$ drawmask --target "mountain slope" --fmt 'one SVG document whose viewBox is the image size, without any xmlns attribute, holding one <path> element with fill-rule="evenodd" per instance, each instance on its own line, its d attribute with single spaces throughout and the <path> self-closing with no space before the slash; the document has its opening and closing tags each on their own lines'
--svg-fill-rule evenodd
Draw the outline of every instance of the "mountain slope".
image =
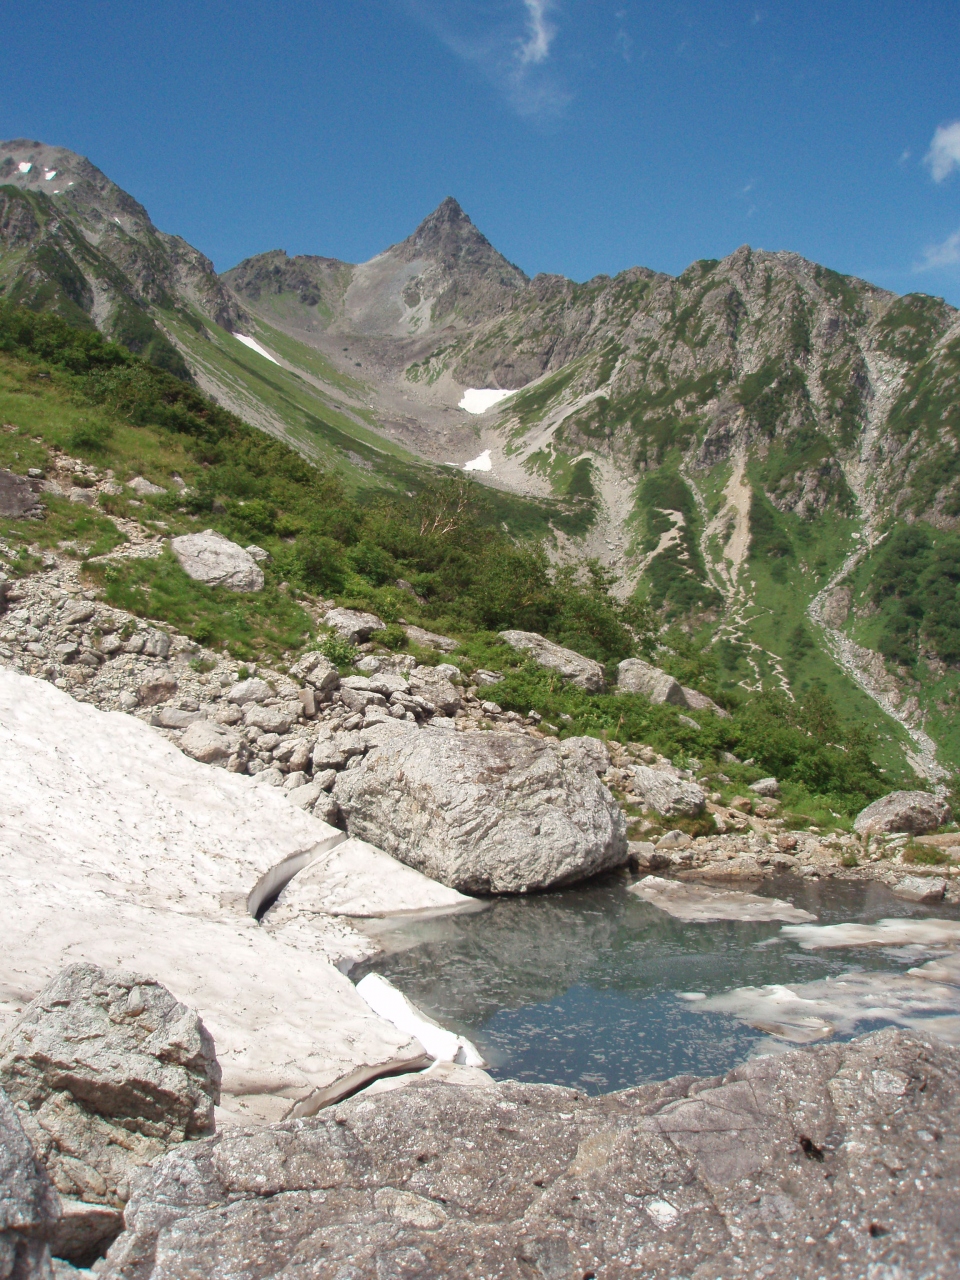
<svg viewBox="0 0 960 1280">
<path fill-rule="evenodd" d="M 275 251 L 248 259 L 218 279 L 203 255 L 153 227 L 144 209 L 85 160 L 39 143 L 0 144 L 0 285 L 7 296 L 97 327 L 197 384 L 253 424 L 340 468 L 353 487 L 415 488 L 440 464 L 475 462 L 510 528 L 547 531 L 554 558 L 591 556 L 620 578 L 617 593 L 645 599 L 664 619 L 706 642 L 719 687 L 782 690 L 790 699 L 820 688 L 845 715 L 877 722 L 931 778 L 960 757 L 953 702 L 960 695 L 953 635 L 960 623 L 957 523 L 960 516 L 960 322 L 951 306 L 919 294 L 902 298 L 789 253 L 740 249 L 722 261 L 698 261 L 676 278 L 639 267 L 581 284 L 553 275 L 527 276 L 498 253 L 454 200 L 447 199 L 407 238 L 362 265 Z M 919 532 L 906 576 L 890 572 L 888 550 L 907 526 Z M 478 417 L 458 407 L 469 386 L 514 393 Z"/>
</svg>

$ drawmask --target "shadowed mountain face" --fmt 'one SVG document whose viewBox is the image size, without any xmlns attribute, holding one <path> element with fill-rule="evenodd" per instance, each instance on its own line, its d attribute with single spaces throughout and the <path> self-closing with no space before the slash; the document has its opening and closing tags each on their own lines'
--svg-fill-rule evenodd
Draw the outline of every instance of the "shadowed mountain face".
<svg viewBox="0 0 960 1280">
<path fill-rule="evenodd" d="M 454 200 L 448 198 L 406 239 L 360 265 L 277 250 L 249 258 L 218 279 L 204 255 L 154 227 L 144 209 L 87 161 L 66 151 L 23 140 L 0 145 L 0 295 L 95 326 L 187 377 L 250 421 L 361 482 L 408 486 L 420 462 L 457 464 L 489 455 L 491 469 L 479 478 L 499 489 L 565 506 L 567 534 L 555 530 L 554 555 L 589 555 L 620 576 L 620 592 L 639 591 L 661 614 L 709 640 L 718 683 L 801 696 L 816 687 L 845 715 L 877 720 L 930 777 L 937 774 L 934 740 L 949 760 L 960 758 L 960 395 L 960 326 L 956 310 L 925 294 L 901 297 L 790 254 L 741 248 L 721 261 L 698 261 L 676 278 L 640 267 L 578 283 L 553 274 L 528 278 L 493 247 Z M 458 407 L 466 387 L 516 392 L 478 417 Z"/>
</svg>

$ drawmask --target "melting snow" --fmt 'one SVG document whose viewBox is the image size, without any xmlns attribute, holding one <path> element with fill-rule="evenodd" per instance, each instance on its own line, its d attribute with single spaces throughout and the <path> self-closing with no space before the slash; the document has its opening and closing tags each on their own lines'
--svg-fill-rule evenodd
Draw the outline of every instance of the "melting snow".
<svg viewBox="0 0 960 1280">
<path fill-rule="evenodd" d="M 259 344 L 256 340 L 251 337 L 234 332 L 234 337 L 249 348 L 275 364 L 279 365 L 279 361 Z"/>
<path fill-rule="evenodd" d="M 19 162 L 18 169 L 21 174 L 28 174 L 32 167 L 32 163 L 28 162 Z"/>
<path fill-rule="evenodd" d="M 484 451 L 476 458 L 465 463 L 463 469 L 466 471 L 483 471 L 488 472 L 492 470 L 491 454 L 489 449 Z"/>
<path fill-rule="evenodd" d="M 47 170 L 44 174 L 45 181 L 49 181 L 56 177 L 57 171 L 55 170 Z"/>
<path fill-rule="evenodd" d="M 471 414 L 482 414 L 505 398 L 513 394 L 513 391 L 494 389 L 482 389 L 466 388 L 458 406 Z"/>
</svg>

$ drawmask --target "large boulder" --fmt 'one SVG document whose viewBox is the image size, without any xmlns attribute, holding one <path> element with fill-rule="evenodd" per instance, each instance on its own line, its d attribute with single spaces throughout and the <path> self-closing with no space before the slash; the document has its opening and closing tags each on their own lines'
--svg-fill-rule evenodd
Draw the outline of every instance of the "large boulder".
<svg viewBox="0 0 960 1280">
<path fill-rule="evenodd" d="M 447 653 L 454 652 L 459 646 L 459 641 L 453 638 L 434 633 L 409 623 L 402 628 L 410 642 L 422 648 L 430 648 Z"/>
<path fill-rule="evenodd" d="M 370 613 L 343 608 L 333 608 L 326 613 L 323 620 L 325 625 L 331 628 L 342 638 L 353 644 L 365 643 L 374 632 L 385 629 L 386 625 L 379 617 Z"/>
<path fill-rule="evenodd" d="M 526 652 L 540 665 L 558 672 L 565 680 L 589 692 L 601 692 L 604 687 L 604 670 L 602 664 L 555 643 L 536 633 L 517 630 L 507 630 L 499 633 L 500 638 L 514 649 Z"/>
<path fill-rule="evenodd" d="M 683 689 L 677 680 L 662 670 L 640 659 L 632 658 L 625 660 L 618 664 L 617 691 L 623 693 L 636 693 L 645 696 L 650 702 L 660 704 L 666 703 L 687 708 L 688 704 Z"/>
<path fill-rule="evenodd" d="M 510 1280 L 624 1280 L 628 1277 L 768 1277 L 772 1280 L 954 1280 L 960 1268 L 957 1205 L 960 1194 L 960 1157 L 953 1136 L 960 1099 L 960 1062 L 955 1048 L 902 1030 L 883 1030 L 853 1041 L 754 1058 L 719 1079 L 682 1076 L 596 1098 L 569 1088 L 508 1081 L 457 1087 L 425 1076 L 392 1091 L 360 1095 L 315 1118 L 254 1130 L 233 1130 L 170 1153 L 141 1174 L 126 1214 L 127 1230 L 109 1252 L 99 1280 L 129 1280 L 133 1277 L 282 1278 L 305 1275 L 370 1280 L 487 1276 Z"/>
<path fill-rule="evenodd" d="M 905 833 L 919 835 L 934 831 L 943 823 L 950 820 L 951 810 L 946 802 L 924 791 L 895 791 L 868 805 L 858 814 L 854 823 L 854 829 L 858 834 L 865 835 L 891 833 Z"/>
<path fill-rule="evenodd" d="M 0 467 L 0 516 L 15 519 L 43 515 L 43 505 L 37 494 L 35 486 L 28 478 Z"/>
<path fill-rule="evenodd" d="M 658 768 L 642 765 L 635 765 L 632 770 L 632 791 L 641 801 L 661 815 L 666 817 L 695 816 L 703 812 L 706 802 L 706 794 L 696 782 L 682 778 L 676 770 L 662 767 Z"/>
<path fill-rule="evenodd" d="M 52 1280 L 48 1241 L 61 1215 L 59 1198 L 44 1167 L 37 1157 L 23 1128 L 17 1110 L 0 1087 L 0 1280 Z"/>
<path fill-rule="evenodd" d="M 596 757 L 575 739 L 560 743 L 505 732 L 462 733 L 430 727 L 385 735 L 357 767 L 340 774 L 332 792 L 344 815 L 350 835 L 366 840 L 432 878 L 466 893 L 520 893 L 570 883 L 623 863 L 627 855 L 624 819 L 618 805 L 598 778 Z"/>
<path fill-rule="evenodd" d="M 178 1002 L 165 987 L 147 977 L 80 963 L 65 968 L 25 1009 L 0 1042 L 0 1085 L 17 1107 L 25 1129 L 59 1193 L 93 1203 L 120 1206 L 128 1199 L 131 1172 L 179 1143 L 214 1131 L 214 1105 L 219 1102 L 220 1073 L 212 1039 L 198 1015 Z"/>
<path fill-rule="evenodd" d="M 176 558 L 189 577 L 210 586 L 222 586 L 235 592 L 252 592 L 261 590 L 264 585 L 264 574 L 256 562 L 243 548 L 212 529 L 172 538 L 171 548 Z"/>
</svg>

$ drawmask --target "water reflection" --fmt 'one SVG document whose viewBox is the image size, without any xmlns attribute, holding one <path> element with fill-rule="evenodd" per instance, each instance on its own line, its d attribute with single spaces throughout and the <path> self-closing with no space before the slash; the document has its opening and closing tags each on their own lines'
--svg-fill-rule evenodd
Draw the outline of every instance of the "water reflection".
<svg viewBox="0 0 960 1280">
<path fill-rule="evenodd" d="M 850 970 L 899 973 L 918 960 L 874 947 L 842 952 L 802 950 L 773 923 L 683 923 L 627 891 L 628 880 L 616 874 L 581 887 L 533 897 L 497 900 L 480 913 L 385 927 L 379 937 L 389 953 L 353 971 L 354 980 L 371 970 L 383 973 L 428 1013 L 474 1041 L 491 1063 L 495 1075 L 566 1084 L 596 1093 L 678 1073 L 712 1074 L 725 1071 L 753 1052 L 765 1037 L 733 1013 L 684 1003 L 675 993 L 697 991 L 709 998 L 743 987 L 814 982 Z M 895 898 L 883 885 L 805 881 L 785 876 L 758 891 L 785 899 L 815 914 L 822 924 L 900 916 L 958 917 L 956 909 L 923 907 Z M 866 1029 L 843 1025 L 840 1035 Z"/>
</svg>

